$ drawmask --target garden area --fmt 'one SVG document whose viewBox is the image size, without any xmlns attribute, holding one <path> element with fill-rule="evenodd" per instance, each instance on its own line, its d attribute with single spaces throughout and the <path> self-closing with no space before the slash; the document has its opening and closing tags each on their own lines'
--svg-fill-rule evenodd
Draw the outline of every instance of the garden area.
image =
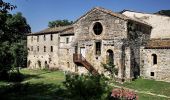
<svg viewBox="0 0 170 100">
<path fill-rule="evenodd" d="M 36 70 L 30 70 L 25 68 L 20 70 L 21 72 L 21 76 L 22 80 L 17 82 L 1 81 L 0 84 L 0 95 L 1 100 L 31 100 L 29 99 L 38 100 L 129 100 L 122 97 L 121 99 L 115 99 L 112 97 L 118 94 L 123 96 L 125 92 L 129 95 L 132 95 L 132 97 L 135 93 L 138 98 L 133 100 L 166 100 L 170 99 L 168 96 L 170 95 L 170 84 L 165 82 L 153 81 L 155 80 L 138 79 L 129 83 L 128 82 L 123 84 L 118 83 L 113 81 L 111 81 L 102 76 L 95 77 L 90 75 L 79 75 L 68 73 L 67 74 L 61 71 Z"/>
</svg>

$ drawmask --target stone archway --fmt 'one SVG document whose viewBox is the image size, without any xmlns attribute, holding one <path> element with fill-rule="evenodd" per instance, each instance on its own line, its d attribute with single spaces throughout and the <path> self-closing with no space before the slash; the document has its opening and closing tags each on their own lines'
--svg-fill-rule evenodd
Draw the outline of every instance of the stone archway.
<svg viewBox="0 0 170 100">
<path fill-rule="evenodd" d="M 114 64 L 114 54 L 112 50 L 110 49 L 108 49 L 107 52 L 107 56 L 106 57 L 108 65 L 109 64 Z"/>
</svg>

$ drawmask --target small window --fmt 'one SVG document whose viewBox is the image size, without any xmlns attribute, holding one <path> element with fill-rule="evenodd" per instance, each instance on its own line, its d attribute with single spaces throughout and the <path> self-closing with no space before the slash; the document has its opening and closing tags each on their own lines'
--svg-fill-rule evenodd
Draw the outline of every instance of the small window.
<svg viewBox="0 0 170 100">
<path fill-rule="evenodd" d="M 151 71 L 150 76 L 154 76 L 154 72 L 152 72 Z"/>
<path fill-rule="evenodd" d="M 100 55 L 101 53 L 101 42 L 96 42 L 96 55 Z"/>
<path fill-rule="evenodd" d="M 37 50 L 39 53 L 39 46 L 37 46 Z"/>
<path fill-rule="evenodd" d="M 53 52 L 53 46 L 51 46 L 51 52 Z"/>
<path fill-rule="evenodd" d="M 70 43 L 69 42 L 69 38 L 66 38 L 66 44 Z"/>
<path fill-rule="evenodd" d="M 71 63 L 67 62 L 67 67 L 70 68 L 70 64 Z"/>
<path fill-rule="evenodd" d="M 33 51 L 33 46 L 31 46 L 31 51 Z"/>
<path fill-rule="evenodd" d="M 69 54 L 69 49 L 65 49 L 67 50 L 67 54 Z"/>
<path fill-rule="evenodd" d="M 96 35 L 100 35 L 102 33 L 103 29 L 102 24 L 100 22 L 96 22 L 93 27 L 93 30 Z"/>
<path fill-rule="evenodd" d="M 31 42 L 33 42 L 33 36 L 31 36 Z"/>
<path fill-rule="evenodd" d="M 37 42 L 39 42 L 39 36 L 37 36 Z"/>
<path fill-rule="evenodd" d="M 44 35 L 44 41 L 46 41 L 46 35 Z"/>
<path fill-rule="evenodd" d="M 153 65 L 157 64 L 157 55 L 156 54 L 152 54 Z"/>
<path fill-rule="evenodd" d="M 50 36 L 51 42 L 53 39 L 53 34 L 51 34 Z"/>
<path fill-rule="evenodd" d="M 44 46 L 44 52 L 46 52 L 46 46 Z"/>
</svg>

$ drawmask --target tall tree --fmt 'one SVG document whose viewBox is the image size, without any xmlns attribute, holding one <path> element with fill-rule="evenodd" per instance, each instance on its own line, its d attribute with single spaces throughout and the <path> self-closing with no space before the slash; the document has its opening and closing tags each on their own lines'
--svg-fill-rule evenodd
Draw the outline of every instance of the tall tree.
<svg viewBox="0 0 170 100">
<path fill-rule="evenodd" d="M 51 27 L 56 27 L 63 26 L 70 25 L 74 22 L 73 21 L 69 21 L 65 19 L 63 20 L 59 20 L 51 21 L 48 23 L 48 27 L 53 28 Z"/>
<path fill-rule="evenodd" d="M 8 11 L 13 9 L 17 7 L 10 4 L 11 3 L 6 3 L 1 0 L 0 1 L 0 59 L 0 77 L 6 77 L 11 69 L 20 67 L 24 66 L 24 65 L 26 61 L 26 50 L 27 52 L 26 45 L 26 33 L 30 33 L 31 32 L 31 28 L 30 27 L 27 23 L 26 18 L 22 16 L 22 13 L 13 14 L 13 15 L 8 12 Z"/>
</svg>

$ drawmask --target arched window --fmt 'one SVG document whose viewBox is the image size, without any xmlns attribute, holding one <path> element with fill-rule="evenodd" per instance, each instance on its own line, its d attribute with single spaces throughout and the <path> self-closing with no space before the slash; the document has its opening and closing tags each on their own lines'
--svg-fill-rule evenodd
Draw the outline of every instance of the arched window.
<svg viewBox="0 0 170 100">
<path fill-rule="evenodd" d="M 107 63 L 112 64 L 114 64 L 114 54 L 112 50 L 110 49 L 108 50 L 107 51 Z"/>
<path fill-rule="evenodd" d="M 93 27 L 93 30 L 96 35 L 100 35 L 102 33 L 103 29 L 102 24 L 100 22 L 96 22 Z"/>
<path fill-rule="evenodd" d="M 96 49 L 96 55 L 101 55 L 101 42 L 100 41 L 95 43 Z"/>
<path fill-rule="evenodd" d="M 44 46 L 44 52 L 46 52 L 46 46 Z"/>
<path fill-rule="evenodd" d="M 152 54 L 153 65 L 157 64 L 157 55 L 156 54 Z"/>
</svg>

